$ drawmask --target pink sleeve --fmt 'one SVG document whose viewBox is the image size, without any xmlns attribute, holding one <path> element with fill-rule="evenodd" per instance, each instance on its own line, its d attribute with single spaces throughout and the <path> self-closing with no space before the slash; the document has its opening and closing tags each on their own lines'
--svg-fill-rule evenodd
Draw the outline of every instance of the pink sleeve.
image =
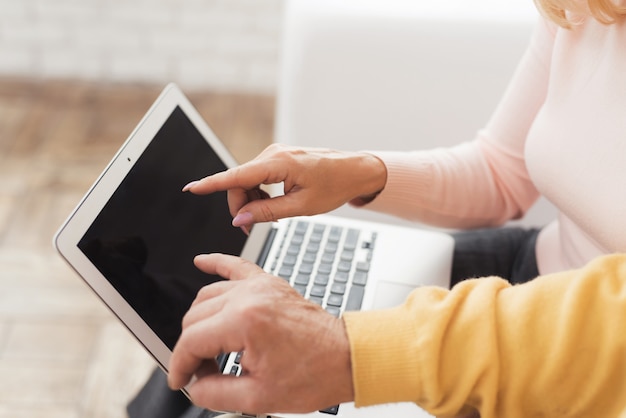
<svg viewBox="0 0 626 418">
<path fill-rule="evenodd" d="M 388 174 L 387 184 L 378 197 L 366 206 L 367 208 L 418 221 L 449 228 L 467 228 L 500 225 L 508 220 L 521 217 L 535 201 L 539 195 L 527 172 L 524 153 L 525 140 L 535 117 L 545 98 L 549 75 L 549 65 L 554 33 L 543 20 L 534 32 L 532 40 L 504 96 L 486 127 L 480 131 L 474 140 L 451 148 L 410 152 L 372 152 L 386 163 Z"/>
</svg>

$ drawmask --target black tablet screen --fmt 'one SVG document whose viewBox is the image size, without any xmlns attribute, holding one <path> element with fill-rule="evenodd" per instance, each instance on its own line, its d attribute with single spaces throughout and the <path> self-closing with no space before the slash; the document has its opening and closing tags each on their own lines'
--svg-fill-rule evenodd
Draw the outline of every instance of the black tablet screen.
<svg viewBox="0 0 626 418">
<path fill-rule="evenodd" d="M 203 274 L 191 262 L 196 254 L 216 252 L 239 255 L 247 238 L 239 229 L 231 226 L 232 218 L 228 209 L 225 192 L 202 196 L 181 192 L 182 187 L 190 181 L 224 170 L 227 168 L 180 108 L 176 108 L 122 182 L 78 244 L 80 249 L 171 350 L 174 346 L 181 332 L 181 320 L 200 288 L 220 278 Z"/>
</svg>

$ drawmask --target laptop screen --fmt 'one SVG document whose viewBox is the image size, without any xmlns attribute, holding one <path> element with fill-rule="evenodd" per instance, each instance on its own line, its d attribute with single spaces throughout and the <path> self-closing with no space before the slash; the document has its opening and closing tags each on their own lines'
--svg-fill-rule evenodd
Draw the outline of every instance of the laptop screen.
<svg viewBox="0 0 626 418">
<path fill-rule="evenodd" d="M 237 228 L 232 227 L 225 192 L 202 196 L 180 192 L 187 182 L 227 169 L 223 163 L 180 108 L 176 108 L 132 168 L 80 241 L 78 247 L 171 350 L 174 346 L 181 332 L 181 321 L 200 288 L 221 278 L 204 274 L 193 265 L 193 259 L 197 254 L 216 252 L 240 255 L 247 236 Z"/>
</svg>

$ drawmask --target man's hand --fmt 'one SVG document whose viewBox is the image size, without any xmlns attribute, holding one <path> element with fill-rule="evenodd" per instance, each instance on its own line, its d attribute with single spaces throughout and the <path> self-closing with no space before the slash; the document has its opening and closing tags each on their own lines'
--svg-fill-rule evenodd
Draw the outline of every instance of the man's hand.
<svg viewBox="0 0 626 418">
<path fill-rule="evenodd" d="M 183 321 L 183 331 L 170 360 L 168 381 L 171 389 L 179 389 L 188 384 L 194 374 L 197 379 L 188 389 L 194 404 L 211 409 L 226 411 L 242 411 L 250 413 L 287 412 L 301 413 L 310 412 L 350 400 L 354 398 L 351 372 L 349 343 L 342 320 L 335 318 L 316 305 L 303 299 L 286 281 L 266 273 L 258 266 L 237 257 L 218 254 L 196 256 L 195 265 L 207 274 L 216 274 L 231 280 L 214 283 L 201 289 Z M 239 377 L 222 375 L 217 369 L 214 359 L 218 354 L 243 351 L 241 363 L 244 373 Z"/>
</svg>

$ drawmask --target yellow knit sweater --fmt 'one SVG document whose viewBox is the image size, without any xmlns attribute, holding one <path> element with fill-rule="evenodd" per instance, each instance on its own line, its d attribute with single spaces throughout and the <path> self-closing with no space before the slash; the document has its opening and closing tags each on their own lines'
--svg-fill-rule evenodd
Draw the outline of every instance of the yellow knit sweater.
<svg viewBox="0 0 626 418">
<path fill-rule="evenodd" d="M 626 417 L 626 255 L 608 255 L 592 261 L 585 268 L 544 276 L 523 285 L 512 286 L 502 279 L 493 277 L 462 282 L 451 290 L 430 287 L 416 289 L 402 306 L 388 310 L 345 313 L 344 318 L 351 346 L 356 406 L 405 401 L 412 401 L 434 415 L 451 416 L 470 407 L 478 409 L 482 418 L 571 417 L 601 418 Z"/>
</svg>

